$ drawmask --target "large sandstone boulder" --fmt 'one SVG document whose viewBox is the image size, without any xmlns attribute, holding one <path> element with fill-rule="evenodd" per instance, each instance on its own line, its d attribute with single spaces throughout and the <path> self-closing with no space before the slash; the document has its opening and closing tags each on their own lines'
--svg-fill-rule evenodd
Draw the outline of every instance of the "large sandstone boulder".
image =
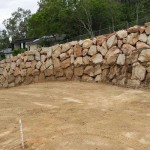
<svg viewBox="0 0 150 150">
<path fill-rule="evenodd" d="M 117 59 L 117 64 L 120 65 L 124 65 L 125 63 L 125 54 L 119 54 L 118 58 Z"/>
<path fill-rule="evenodd" d="M 74 46 L 78 44 L 78 41 L 72 41 L 68 43 L 72 46 Z"/>
<path fill-rule="evenodd" d="M 4 74 L 3 73 L 4 68 L 0 68 L 0 75 Z"/>
<path fill-rule="evenodd" d="M 74 55 L 72 55 L 70 56 L 71 62 L 71 64 L 74 64 L 75 59 Z"/>
<path fill-rule="evenodd" d="M 56 68 L 55 70 L 54 68 L 54 73 L 55 77 L 63 77 L 64 73 L 64 70 L 60 68 Z"/>
<path fill-rule="evenodd" d="M 46 69 L 49 68 L 52 64 L 52 59 L 48 59 L 45 64 Z"/>
<path fill-rule="evenodd" d="M 45 72 L 44 72 L 46 77 L 53 75 L 54 72 L 53 69 L 46 69 Z"/>
<path fill-rule="evenodd" d="M 123 44 L 123 41 L 122 40 L 118 40 L 118 43 L 117 41 L 118 48 L 121 48 Z"/>
<path fill-rule="evenodd" d="M 13 74 L 12 74 L 8 76 L 8 81 L 7 79 L 8 83 L 11 83 L 15 81 L 15 78 Z"/>
<path fill-rule="evenodd" d="M 61 54 L 60 55 L 60 60 L 62 61 L 66 59 L 67 57 L 68 59 L 68 57 L 67 53 L 63 53 Z"/>
<path fill-rule="evenodd" d="M 82 48 L 78 43 L 76 46 L 75 44 L 74 51 L 74 55 L 75 57 L 79 57 L 82 56 Z"/>
<path fill-rule="evenodd" d="M 133 80 L 129 79 L 128 81 L 127 79 L 127 87 L 137 88 L 140 87 L 140 83 L 142 83 L 138 80 Z"/>
<path fill-rule="evenodd" d="M 26 68 L 30 68 L 31 66 L 31 62 L 26 62 L 25 67 Z"/>
<path fill-rule="evenodd" d="M 41 82 L 45 80 L 45 75 L 42 71 L 42 73 L 40 73 L 39 78 L 40 83 Z M 32 76 L 32 80 L 33 82 L 33 78 Z"/>
<path fill-rule="evenodd" d="M 8 76 L 8 73 L 6 67 L 3 71 L 3 76 L 6 77 Z"/>
<path fill-rule="evenodd" d="M 96 54 L 97 53 L 97 49 L 95 45 L 92 45 L 89 50 L 88 53 L 88 55 L 92 56 Z"/>
<path fill-rule="evenodd" d="M 115 76 L 116 75 L 115 70 L 115 68 L 117 67 L 114 66 L 110 67 L 110 68 L 108 76 L 108 77 L 111 81 Z"/>
<path fill-rule="evenodd" d="M 83 64 L 83 58 L 81 57 L 77 57 L 75 61 L 74 60 L 74 64 L 75 66 L 79 66 Z"/>
<path fill-rule="evenodd" d="M 86 74 L 90 76 L 94 76 L 94 67 L 92 66 L 87 66 L 84 70 L 84 74 Z"/>
<path fill-rule="evenodd" d="M 117 59 L 120 52 L 120 50 L 115 46 L 113 47 L 107 52 L 106 57 L 107 64 L 115 64 Z"/>
<path fill-rule="evenodd" d="M 81 65 L 81 67 L 74 68 L 74 75 L 77 76 L 82 76 L 84 71 L 84 69 Z"/>
<path fill-rule="evenodd" d="M 60 60 L 57 58 L 53 58 L 53 62 L 54 68 L 60 68 Z"/>
<path fill-rule="evenodd" d="M 69 67 L 71 65 L 71 61 L 69 57 L 68 59 L 64 60 L 61 64 L 61 66 L 63 69 Z"/>
<path fill-rule="evenodd" d="M 83 49 L 87 49 L 91 47 L 93 45 L 93 41 L 89 39 L 83 41 L 83 46 L 82 44 Z"/>
<path fill-rule="evenodd" d="M 146 34 L 140 34 L 139 37 L 139 41 L 144 42 L 146 43 L 148 38 Z"/>
<path fill-rule="evenodd" d="M 131 51 L 133 52 L 129 54 L 131 55 L 126 56 L 126 64 L 132 64 L 138 61 L 138 57 L 139 55 L 138 51 Z"/>
<path fill-rule="evenodd" d="M 53 50 L 52 51 L 52 47 L 49 47 L 49 50 L 47 52 L 47 57 L 48 59 L 51 58 Z"/>
<path fill-rule="evenodd" d="M 42 64 L 39 60 L 37 64 L 36 63 L 36 68 L 39 69 L 40 69 L 40 68 Z"/>
<path fill-rule="evenodd" d="M 126 30 L 130 33 L 134 33 L 139 31 L 139 26 L 134 26 L 129 28 Z"/>
<path fill-rule="evenodd" d="M 118 39 L 122 39 L 127 37 L 128 34 L 126 30 L 121 30 L 117 32 L 116 31 L 116 36 L 117 34 Z"/>
<path fill-rule="evenodd" d="M 109 69 L 104 69 L 102 72 L 102 78 L 101 76 L 102 81 L 107 81 L 107 77 L 109 72 Z"/>
<path fill-rule="evenodd" d="M 104 41 L 106 41 L 106 37 L 103 35 L 96 37 L 97 41 L 97 45 L 100 46 L 101 46 Z"/>
<path fill-rule="evenodd" d="M 132 75 L 131 79 L 133 79 L 143 81 L 145 78 L 146 72 L 146 68 L 139 64 L 140 63 L 136 63 L 134 64 L 133 65 Z"/>
<path fill-rule="evenodd" d="M 24 77 L 26 76 L 27 72 L 27 70 L 26 69 L 22 69 L 21 72 L 21 76 Z"/>
<path fill-rule="evenodd" d="M 101 82 L 102 80 L 102 75 L 100 74 L 99 76 L 98 74 L 95 78 L 95 82 Z"/>
<path fill-rule="evenodd" d="M 87 75 L 83 75 L 82 77 L 82 81 L 86 81 L 89 82 L 93 81 L 93 78 Z"/>
<path fill-rule="evenodd" d="M 62 47 L 61 53 L 62 52 L 66 52 L 67 51 L 71 48 L 71 44 L 69 43 L 65 43 L 67 44 L 63 44 Z"/>
<path fill-rule="evenodd" d="M 127 79 L 125 78 L 121 78 L 123 79 L 118 79 L 117 84 L 121 86 L 125 86 Z"/>
<path fill-rule="evenodd" d="M 98 75 L 102 73 L 102 69 L 100 65 L 96 65 L 94 69 L 95 70 L 94 75 Z"/>
<path fill-rule="evenodd" d="M 94 55 L 91 59 L 94 64 L 102 63 L 103 62 L 103 58 L 101 54 L 97 53 L 99 54 Z"/>
<path fill-rule="evenodd" d="M 72 48 L 70 49 L 69 49 L 67 53 L 69 56 L 74 55 L 74 49 Z"/>
<path fill-rule="evenodd" d="M 0 84 L 3 84 L 5 81 L 5 77 L 1 76 L 0 77 Z"/>
<path fill-rule="evenodd" d="M 139 38 L 139 34 L 137 33 L 132 33 L 128 35 L 127 38 L 127 43 L 133 45 L 135 45 Z"/>
<path fill-rule="evenodd" d="M 17 76 L 15 80 L 15 85 L 13 86 L 18 85 L 21 83 L 22 83 L 22 77 L 21 76 Z"/>
<path fill-rule="evenodd" d="M 134 33 L 138 32 L 143 33 L 145 30 L 145 28 L 140 26 L 136 26 L 138 25 L 131 27 L 128 29 L 126 30 L 130 33 Z"/>
<path fill-rule="evenodd" d="M 45 64 L 46 58 L 47 60 L 46 55 L 41 55 L 41 61 L 43 64 L 44 62 Z"/>
<path fill-rule="evenodd" d="M 150 61 L 150 49 L 145 49 L 144 51 L 143 49 L 139 56 L 138 60 L 141 62 L 146 62 Z"/>
<path fill-rule="evenodd" d="M 3 87 L 6 88 L 8 88 L 9 85 L 7 80 L 5 80 L 4 84 L 3 82 Z"/>
<path fill-rule="evenodd" d="M 27 71 L 27 76 L 32 75 L 33 69 L 32 68 L 28 68 Z"/>
<path fill-rule="evenodd" d="M 15 85 L 14 81 L 12 84 L 11 82 L 8 86 L 8 88 L 11 88 L 15 86 Z"/>
<path fill-rule="evenodd" d="M 104 56 L 105 56 L 108 50 L 109 49 L 107 49 L 102 46 L 97 46 L 97 50 Z"/>
<path fill-rule="evenodd" d="M 129 55 L 135 50 L 136 50 L 136 48 L 129 44 L 125 44 L 123 45 L 121 50 L 122 50 L 124 54 Z"/>
<path fill-rule="evenodd" d="M 117 43 L 117 39 L 116 35 L 112 35 L 107 41 L 107 47 L 110 48 L 113 46 L 115 46 Z"/>
<path fill-rule="evenodd" d="M 83 56 L 83 64 L 86 65 L 90 64 L 91 58 L 89 56 L 85 56 L 84 58 Z"/>
<path fill-rule="evenodd" d="M 146 44 L 143 42 L 137 42 L 136 45 L 137 50 L 143 49 L 150 48 L 150 46 Z"/>
<path fill-rule="evenodd" d="M 53 57 L 59 57 L 61 53 L 61 48 L 59 46 L 53 51 L 52 56 Z"/>
<path fill-rule="evenodd" d="M 10 68 L 11 70 L 15 70 L 16 66 L 16 63 L 14 62 L 12 62 Z"/>
<path fill-rule="evenodd" d="M 21 59 L 18 59 L 16 62 L 16 66 L 18 67 L 21 63 L 22 62 Z"/>
<path fill-rule="evenodd" d="M 34 59 L 34 55 L 28 55 L 27 58 L 28 61 L 33 61 Z"/>
<path fill-rule="evenodd" d="M 73 69 L 74 70 L 73 66 L 68 67 L 65 71 L 65 74 L 67 79 L 72 79 L 74 73 Z"/>
<path fill-rule="evenodd" d="M 88 49 L 84 49 L 82 52 L 82 55 L 85 56 L 87 55 L 89 50 Z"/>
<path fill-rule="evenodd" d="M 38 62 L 34 60 L 34 61 L 31 62 L 31 68 L 35 69 L 37 63 Z"/>
<path fill-rule="evenodd" d="M 33 77 L 34 76 L 38 76 L 40 73 L 41 72 L 37 69 L 34 69 L 32 72 Z"/>
<path fill-rule="evenodd" d="M 150 22 L 147 22 L 144 24 L 145 26 L 146 27 L 150 26 Z"/>
<path fill-rule="evenodd" d="M 149 74 L 150 72 L 150 67 L 149 65 L 146 69 Z"/>
<path fill-rule="evenodd" d="M 149 35 L 147 40 L 147 44 L 150 45 L 150 35 Z"/>
<path fill-rule="evenodd" d="M 19 68 L 17 66 L 14 72 L 14 75 L 15 77 L 21 74 L 21 72 Z"/>
<path fill-rule="evenodd" d="M 150 35 L 150 26 L 146 27 L 145 31 L 147 35 Z"/>
</svg>

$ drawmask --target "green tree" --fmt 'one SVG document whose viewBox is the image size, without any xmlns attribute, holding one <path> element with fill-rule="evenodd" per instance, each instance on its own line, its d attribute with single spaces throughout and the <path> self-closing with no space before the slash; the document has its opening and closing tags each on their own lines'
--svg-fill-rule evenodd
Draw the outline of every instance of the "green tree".
<svg viewBox="0 0 150 150">
<path fill-rule="evenodd" d="M 150 16 L 150 8 L 149 3 L 150 5 L 150 0 L 121 0 L 121 3 L 124 4 L 123 8 L 123 12 L 125 20 L 130 21 L 134 21 L 135 19 L 138 24 L 140 18 L 145 18 L 145 17 L 149 18 Z"/>
<path fill-rule="evenodd" d="M 2 30 L 2 32 L 0 29 L 0 50 L 2 50 L 9 47 L 10 46 L 9 37 L 7 34 L 6 30 Z"/>
<path fill-rule="evenodd" d="M 18 8 L 18 10 L 14 12 L 13 12 L 11 17 L 5 20 L 4 21 L 3 23 L 8 33 L 9 37 L 13 38 L 12 39 L 12 41 L 16 39 L 22 38 L 26 38 L 27 37 L 28 25 L 28 19 L 29 19 L 31 15 L 31 11 L 29 10 L 25 10 L 21 8 Z"/>
<path fill-rule="evenodd" d="M 110 0 L 57 0 L 41 0 L 39 3 L 39 9 L 37 13 L 32 16 L 29 20 L 29 35 L 32 36 L 37 36 L 48 35 L 52 34 L 53 35 L 57 33 L 64 33 L 68 35 L 68 37 L 76 36 L 77 35 L 87 33 L 93 36 L 93 30 L 99 30 L 102 28 L 109 26 L 113 26 L 120 21 L 121 15 L 121 8 L 120 10 L 121 5 L 118 1 L 114 1 L 110 3 Z"/>
<path fill-rule="evenodd" d="M 29 20 L 29 35 L 32 36 L 39 37 L 45 35 L 50 35 L 61 34 L 63 33 L 75 35 L 77 30 L 75 29 L 79 27 L 77 26 L 76 25 L 76 20 L 74 20 L 72 13 L 72 6 L 70 5 L 74 4 L 70 1 L 69 2 L 64 0 L 65 1 L 59 0 L 41 0 L 39 3 L 39 9 L 36 14 L 33 15 Z M 74 28 L 74 30 L 71 29 Z"/>
</svg>

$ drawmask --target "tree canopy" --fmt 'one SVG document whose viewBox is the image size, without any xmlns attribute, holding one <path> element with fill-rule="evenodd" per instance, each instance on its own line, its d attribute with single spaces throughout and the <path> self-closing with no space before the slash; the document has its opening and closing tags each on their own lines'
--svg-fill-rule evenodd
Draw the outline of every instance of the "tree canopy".
<svg viewBox="0 0 150 150">
<path fill-rule="evenodd" d="M 31 11 L 29 10 L 25 10 L 21 8 L 18 8 L 18 10 L 14 12 L 13 12 L 11 17 L 5 20 L 4 21 L 3 23 L 6 29 L 9 36 L 12 40 L 12 41 L 16 39 L 22 38 L 26 38 L 27 37 L 28 25 L 28 20 L 31 15 Z"/>
<path fill-rule="evenodd" d="M 89 33 L 91 36 L 93 31 L 98 30 L 109 27 L 112 27 L 125 21 L 130 21 L 137 20 L 137 22 L 139 18 L 145 17 L 149 15 L 150 8 L 149 7 L 150 0 L 40 0 L 39 4 L 39 8 L 37 12 L 29 19 L 29 36 L 40 36 L 53 34 L 60 33 L 64 33 L 70 37 L 85 33 Z"/>
<path fill-rule="evenodd" d="M 4 22 L 8 35 L 13 40 L 20 38 L 32 37 L 36 37 L 38 38 L 44 36 L 54 35 L 59 34 L 66 34 L 66 37 L 69 38 L 83 34 L 88 34 L 93 36 L 93 31 L 101 30 L 105 28 L 109 28 L 114 29 L 113 27 L 126 21 L 130 22 L 136 20 L 136 23 L 138 23 L 140 18 L 146 18 L 144 17 L 150 18 L 150 0 L 41 0 L 38 2 L 39 8 L 35 14 L 31 15 L 31 11 L 20 8 L 12 14 L 12 16 L 6 20 Z"/>
<path fill-rule="evenodd" d="M 0 50 L 2 50 L 9 47 L 10 43 L 9 40 L 9 36 L 7 34 L 6 30 L 2 30 L 2 32 L 0 29 Z"/>
</svg>

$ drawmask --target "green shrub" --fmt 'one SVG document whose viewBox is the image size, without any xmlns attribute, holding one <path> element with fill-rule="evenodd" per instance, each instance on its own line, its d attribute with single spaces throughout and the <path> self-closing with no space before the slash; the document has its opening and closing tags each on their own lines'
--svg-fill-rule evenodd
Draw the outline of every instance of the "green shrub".
<svg viewBox="0 0 150 150">
<path fill-rule="evenodd" d="M 27 49 L 23 49 L 19 48 L 20 49 L 15 49 L 13 52 L 13 56 L 17 56 L 17 55 L 25 52 L 26 50 Z"/>
<path fill-rule="evenodd" d="M 5 59 L 5 55 L 4 54 L 0 54 L 0 61 L 4 59 Z"/>
</svg>

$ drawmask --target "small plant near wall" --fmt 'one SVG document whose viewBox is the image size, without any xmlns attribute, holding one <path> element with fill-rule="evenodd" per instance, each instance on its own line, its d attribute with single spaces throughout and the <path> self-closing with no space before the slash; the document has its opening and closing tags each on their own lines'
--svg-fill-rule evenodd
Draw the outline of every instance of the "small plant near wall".
<svg viewBox="0 0 150 150">
<path fill-rule="evenodd" d="M 23 49 L 19 48 L 20 49 L 15 49 L 13 52 L 13 56 L 17 56 L 17 55 L 25 52 L 26 50 L 27 49 Z"/>
</svg>

